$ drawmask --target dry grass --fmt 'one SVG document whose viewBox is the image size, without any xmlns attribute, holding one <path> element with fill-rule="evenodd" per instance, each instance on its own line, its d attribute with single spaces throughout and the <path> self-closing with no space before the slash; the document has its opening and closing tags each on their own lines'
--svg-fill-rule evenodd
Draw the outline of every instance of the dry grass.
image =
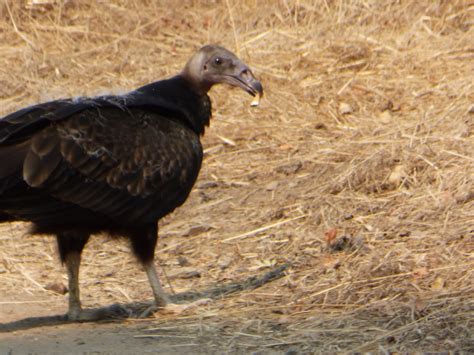
<svg viewBox="0 0 474 355">
<path fill-rule="evenodd" d="M 25 3 L 9 1 L 0 4 L 0 114 L 6 114 L 25 105 L 54 98 L 124 91 L 177 72 L 192 52 L 204 43 L 219 43 L 240 53 L 264 84 L 266 96 L 258 110 L 249 108 L 250 99 L 242 92 L 219 87 L 211 92 L 215 109 L 213 122 L 205 137 L 206 159 L 196 188 L 184 207 L 162 222 L 158 260 L 170 278 L 174 291 L 203 289 L 213 284 L 260 274 L 273 265 L 288 262 L 293 266 L 286 277 L 262 288 L 227 297 L 206 308 L 182 317 L 157 315 L 155 333 L 186 332 L 228 350 L 248 351 L 257 349 L 348 350 L 474 350 L 474 86 L 474 2 L 466 0 L 418 2 L 354 0 L 348 1 L 181 1 L 180 6 L 170 2 L 127 0 L 113 2 L 67 1 L 25 10 Z M 51 280 L 65 278 L 57 263 L 52 239 L 24 237 L 11 226 L 4 226 L 10 232 L 0 235 L 0 293 L 7 304 L 29 293 L 39 300 L 61 303 L 64 299 L 43 289 Z M 129 248 L 121 242 L 96 238 L 84 254 L 82 289 L 87 306 L 151 297 L 145 277 L 129 255 Z M 201 278 L 182 279 L 180 271 L 199 270 Z"/>
</svg>

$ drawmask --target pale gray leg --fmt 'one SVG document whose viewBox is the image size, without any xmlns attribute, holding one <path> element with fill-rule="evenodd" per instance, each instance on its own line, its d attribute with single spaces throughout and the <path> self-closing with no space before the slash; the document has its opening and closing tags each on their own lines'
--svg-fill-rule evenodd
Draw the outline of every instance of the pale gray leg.
<svg viewBox="0 0 474 355">
<path fill-rule="evenodd" d="M 58 236 L 58 242 L 61 259 L 66 265 L 68 277 L 69 297 L 69 308 L 67 314 L 68 321 L 93 321 L 102 319 L 106 319 L 118 317 L 123 317 L 127 315 L 127 310 L 118 305 L 114 305 L 107 307 L 96 309 L 83 310 L 81 306 L 79 283 L 79 273 L 81 257 L 81 252 L 89 236 L 69 233 Z"/>
<path fill-rule="evenodd" d="M 165 293 L 162 287 L 153 261 L 144 264 L 145 271 L 148 277 L 149 282 L 152 289 L 155 300 L 155 304 L 159 307 L 163 307 L 167 306 L 170 302 L 169 298 Z"/>
<path fill-rule="evenodd" d="M 212 302 L 212 299 L 201 299 L 191 303 L 181 304 L 173 303 L 165 293 L 162 287 L 157 274 L 155 265 L 152 261 L 143 265 L 146 272 L 154 295 L 155 301 L 155 306 L 150 307 L 141 314 L 141 317 L 147 317 L 152 313 L 161 309 L 167 312 L 178 314 L 196 307 L 202 305 Z"/>
<path fill-rule="evenodd" d="M 79 282 L 79 269 L 81 257 L 80 253 L 76 252 L 71 252 L 66 255 L 65 261 L 67 269 L 68 276 L 69 298 L 69 309 L 67 315 L 70 320 L 75 320 L 79 319 L 82 311 L 80 299 Z"/>
<path fill-rule="evenodd" d="M 146 273 L 155 298 L 155 305 L 149 308 L 140 315 L 145 317 L 158 310 L 163 309 L 175 313 L 180 313 L 188 309 L 196 306 L 205 302 L 209 302 L 209 300 L 201 300 L 198 302 L 194 302 L 191 304 L 180 305 L 172 303 L 169 298 L 165 293 L 162 287 L 153 261 L 154 259 L 154 253 L 158 238 L 158 227 L 156 223 L 155 223 L 130 231 L 130 238 L 134 252 L 137 257 L 144 267 Z"/>
</svg>

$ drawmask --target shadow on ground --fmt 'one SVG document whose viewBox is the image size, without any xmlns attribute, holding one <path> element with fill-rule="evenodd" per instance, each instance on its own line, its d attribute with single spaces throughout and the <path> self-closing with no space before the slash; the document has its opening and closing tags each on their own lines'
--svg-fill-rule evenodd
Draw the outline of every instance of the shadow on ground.
<svg viewBox="0 0 474 355">
<path fill-rule="evenodd" d="M 267 283 L 283 277 L 285 271 L 290 265 L 284 264 L 260 276 L 251 277 L 240 282 L 235 282 L 218 285 L 200 292 L 185 292 L 170 296 L 171 301 L 177 303 L 191 302 L 201 299 L 216 299 L 224 297 L 230 294 L 246 290 L 250 290 L 258 288 Z M 153 302 L 134 302 L 125 304 L 115 304 L 90 310 L 102 314 L 100 322 L 110 322 L 123 319 L 138 318 L 143 318 L 151 313 L 147 311 L 153 306 Z M 73 323 L 67 319 L 67 315 L 51 315 L 53 316 L 30 317 L 7 323 L 0 323 L 0 333 L 11 332 L 21 330 L 25 330 L 39 327 L 54 326 Z M 96 320 L 92 320 L 88 322 L 99 322 Z"/>
</svg>

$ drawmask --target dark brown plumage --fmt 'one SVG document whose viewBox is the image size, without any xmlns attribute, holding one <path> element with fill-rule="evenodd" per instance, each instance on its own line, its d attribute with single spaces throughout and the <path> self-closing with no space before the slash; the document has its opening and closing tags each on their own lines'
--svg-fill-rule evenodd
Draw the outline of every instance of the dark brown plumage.
<svg viewBox="0 0 474 355">
<path fill-rule="evenodd" d="M 200 171 L 203 154 L 199 136 L 203 134 L 211 116 L 211 103 L 207 93 L 214 84 L 225 83 L 240 87 L 252 95 L 262 95 L 262 87 L 245 64 L 229 51 L 219 46 L 204 46 L 190 59 L 181 73 L 174 77 L 147 85 L 125 95 L 59 100 L 28 107 L 6 116 L 0 122 L 0 222 L 21 220 L 34 222 L 33 233 L 48 233 L 56 235 L 60 257 L 67 267 L 69 280 L 69 320 L 98 319 L 98 314 L 82 310 L 79 297 L 78 276 L 81 251 L 92 234 L 104 231 L 130 239 L 134 252 L 146 271 L 158 306 L 167 306 L 169 302 L 160 285 L 153 262 L 158 220 L 185 202 Z"/>
</svg>

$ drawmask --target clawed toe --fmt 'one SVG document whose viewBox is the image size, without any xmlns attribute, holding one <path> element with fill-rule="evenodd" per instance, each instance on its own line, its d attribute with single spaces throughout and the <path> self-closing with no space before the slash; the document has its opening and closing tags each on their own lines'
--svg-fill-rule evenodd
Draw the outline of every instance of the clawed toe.
<svg viewBox="0 0 474 355">
<path fill-rule="evenodd" d="M 199 306 L 205 305 L 210 303 L 214 300 L 210 299 L 200 299 L 191 303 L 179 304 L 173 303 L 169 303 L 164 306 L 158 306 L 156 305 L 150 306 L 140 313 L 139 318 L 145 318 L 150 316 L 155 313 L 159 312 L 176 314 L 180 314 L 193 309 Z"/>
<path fill-rule="evenodd" d="M 161 309 L 163 308 L 155 305 L 154 305 L 152 306 L 147 307 L 144 311 L 139 314 L 139 318 L 146 318 L 150 316 Z"/>
<path fill-rule="evenodd" d="M 206 298 L 207 299 L 200 299 L 196 301 L 189 303 L 182 304 L 170 303 L 165 306 L 160 308 L 160 310 L 165 312 L 167 313 L 180 314 L 187 311 L 191 310 L 197 307 L 211 303 L 214 300 L 210 299 Z"/>
</svg>

